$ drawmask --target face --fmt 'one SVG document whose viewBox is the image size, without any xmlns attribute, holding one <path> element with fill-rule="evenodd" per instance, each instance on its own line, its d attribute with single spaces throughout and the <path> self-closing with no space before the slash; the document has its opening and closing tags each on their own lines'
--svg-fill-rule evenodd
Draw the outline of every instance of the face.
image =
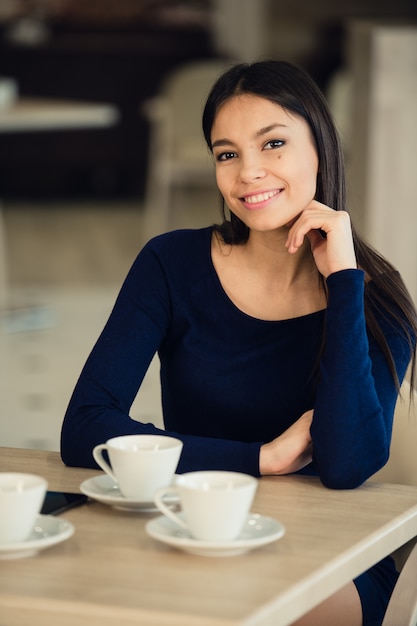
<svg viewBox="0 0 417 626">
<path fill-rule="evenodd" d="M 308 124 L 301 118 L 290 113 L 278 105 L 264 98 L 246 94 L 233 97 L 221 106 L 215 118 L 211 136 L 216 169 L 217 184 L 229 209 L 253 231 L 269 231 L 287 227 L 315 197 L 318 168 L 318 156 Z"/>
</svg>

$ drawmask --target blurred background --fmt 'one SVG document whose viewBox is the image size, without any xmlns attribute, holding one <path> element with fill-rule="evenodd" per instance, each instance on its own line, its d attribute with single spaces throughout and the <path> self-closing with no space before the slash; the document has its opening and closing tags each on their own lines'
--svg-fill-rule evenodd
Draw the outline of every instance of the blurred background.
<svg viewBox="0 0 417 626">
<path fill-rule="evenodd" d="M 58 449 L 60 428 L 68 400 L 83 364 L 108 315 L 126 273 L 144 242 L 152 235 L 175 228 L 204 226 L 219 220 L 219 199 L 199 126 L 203 99 L 218 73 L 232 62 L 274 58 L 292 61 L 310 72 L 327 96 L 341 133 L 347 163 L 350 206 L 360 232 L 398 267 L 417 301 L 417 228 L 415 179 L 417 172 L 417 2 L 409 0 L 229 0 L 0 0 L 0 445 Z M 132 410 L 133 417 L 161 424 L 158 365 L 154 360 Z"/>
</svg>

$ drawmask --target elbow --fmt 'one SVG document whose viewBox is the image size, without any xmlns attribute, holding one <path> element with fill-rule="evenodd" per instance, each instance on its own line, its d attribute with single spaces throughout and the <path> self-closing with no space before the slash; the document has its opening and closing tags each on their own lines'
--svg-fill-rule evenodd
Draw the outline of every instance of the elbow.
<svg viewBox="0 0 417 626">
<path fill-rule="evenodd" d="M 338 490 L 351 490 L 361 486 L 365 481 L 367 479 L 359 476 L 339 476 L 332 474 L 334 475 L 320 475 L 320 479 L 323 485 L 329 489 Z"/>
<path fill-rule="evenodd" d="M 77 459 L 76 448 L 74 445 L 74 438 L 71 434 L 71 429 L 66 418 L 65 418 L 62 426 L 60 438 L 60 451 L 61 459 L 65 465 L 74 467 L 78 466 Z"/>
<path fill-rule="evenodd" d="M 67 466 L 72 467 L 99 468 L 95 462 L 92 454 L 92 450 L 95 444 L 94 442 L 89 440 L 88 433 L 81 433 L 78 428 L 74 428 L 68 421 L 65 420 L 61 431 L 60 444 L 60 453 L 62 462 Z"/>
<path fill-rule="evenodd" d="M 95 462 L 93 457 L 89 450 L 85 449 L 79 449 L 76 445 L 68 443 L 68 444 L 61 440 L 60 454 L 62 462 L 67 466 L 72 467 L 79 467 L 95 469 L 100 469 Z"/>
<path fill-rule="evenodd" d="M 72 454 L 71 450 L 68 450 L 66 446 L 61 443 L 60 452 L 62 462 L 67 466 L 70 467 L 75 467 L 79 466 L 76 461 L 76 457 Z"/>
<path fill-rule="evenodd" d="M 60 442 L 60 453 L 61 459 L 64 464 L 68 466 L 74 466 L 72 459 L 71 446 L 68 445 L 68 440 L 63 427 L 61 431 Z"/>
<path fill-rule="evenodd" d="M 377 458 L 370 458 L 368 463 L 359 465 L 354 467 L 351 466 L 347 467 L 331 468 L 319 469 L 319 477 L 323 485 L 329 489 L 340 490 L 350 490 L 358 488 L 370 478 L 374 474 L 386 464 L 389 456 L 389 452 L 385 452 Z"/>
<path fill-rule="evenodd" d="M 77 461 L 77 456 L 73 446 L 69 444 L 69 443 L 64 436 L 61 436 L 60 451 L 61 459 L 63 463 L 67 466 L 72 467 L 76 467 L 81 465 Z"/>
</svg>

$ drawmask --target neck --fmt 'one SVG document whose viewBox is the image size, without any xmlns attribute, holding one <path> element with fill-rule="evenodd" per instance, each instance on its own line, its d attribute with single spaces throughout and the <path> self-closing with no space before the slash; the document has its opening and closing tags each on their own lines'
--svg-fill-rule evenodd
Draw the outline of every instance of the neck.
<svg viewBox="0 0 417 626">
<path fill-rule="evenodd" d="M 312 255 L 310 245 L 307 238 L 296 254 L 290 254 L 285 246 L 287 235 L 287 229 L 264 233 L 254 231 L 250 232 L 249 238 L 242 251 L 248 265 L 254 270 L 262 274 L 269 280 L 273 280 L 276 286 L 280 285 L 282 290 L 286 290 L 301 279 L 317 275 L 317 268 Z"/>
</svg>

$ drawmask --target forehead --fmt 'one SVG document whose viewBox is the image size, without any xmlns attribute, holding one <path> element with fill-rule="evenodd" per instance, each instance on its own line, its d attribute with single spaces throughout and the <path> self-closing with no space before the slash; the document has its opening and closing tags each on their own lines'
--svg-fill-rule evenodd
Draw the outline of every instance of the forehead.
<svg viewBox="0 0 417 626">
<path fill-rule="evenodd" d="M 215 116 L 212 131 L 212 139 L 219 134 L 227 136 L 235 131 L 241 134 L 245 132 L 256 132 L 261 129 L 272 126 L 280 126 L 290 128 L 298 128 L 309 132 L 309 127 L 306 121 L 301 117 L 291 112 L 280 105 L 266 98 L 252 94 L 240 94 L 232 97 L 220 106 Z"/>
</svg>

